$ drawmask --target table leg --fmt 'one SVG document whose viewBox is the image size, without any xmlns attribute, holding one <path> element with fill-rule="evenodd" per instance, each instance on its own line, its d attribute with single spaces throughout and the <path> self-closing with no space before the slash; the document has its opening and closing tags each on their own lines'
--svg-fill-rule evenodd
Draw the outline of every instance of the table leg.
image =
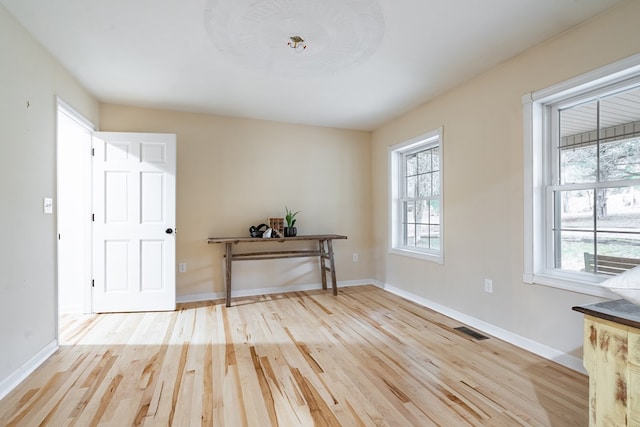
<svg viewBox="0 0 640 427">
<path fill-rule="evenodd" d="M 332 246 L 332 240 L 330 239 L 328 240 L 327 241 L 328 248 L 328 252 L 330 263 L 330 268 L 332 281 L 333 295 L 337 295 L 337 282 L 335 269 L 334 254 Z"/>
<path fill-rule="evenodd" d="M 319 246 L 320 258 L 319 256 L 322 284 L 322 289 L 325 290 L 327 289 L 327 284 L 326 271 L 324 259 L 325 255 L 325 241 L 323 240 L 319 240 Z"/>
<path fill-rule="evenodd" d="M 226 255 L 225 253 L 226 261 L 226 307 L 231 307 L 231 280 L 232 258 L 232 243 L 226 243 Z"/>
</svg>

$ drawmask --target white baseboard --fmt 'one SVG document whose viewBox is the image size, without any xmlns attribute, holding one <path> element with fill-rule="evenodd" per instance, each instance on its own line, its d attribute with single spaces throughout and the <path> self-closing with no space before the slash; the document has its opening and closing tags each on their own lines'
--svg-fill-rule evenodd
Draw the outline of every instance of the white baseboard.
<svg viewBox="0 0 640 427">
<path fill-rule="evenodd" d="M 4 398 L 11 391 L 44 362 L 58 349 L 58 344 L 57 340 L 53 340 L 28 361 L 19 368 L 0 383 L 0 399 Z"/>
<path fill-rule="evenodd" d="M 440 313 L 481 331 L 535 354 L 569 368 L 575 371 L 587 374 L 582 360 L 553 348 L 501 328 L 463 313 L 454 310 L 419 296 L 415 295 L 393 286 L 385 284 L 383 288 L 387 291 Z"/>
<path fill-rule="evenodd" d="M 232 291 L 232 298 L 237 297 L 244 297 L 282 293 L 315 290 L 322 289 L 322 285 L 318 283 L 288 286 L 276 286 L 264 288 Z M 176 303 L 185 303 L 224 299 L 226 294 L 223 292 L 195 294 L 176 296 Z M 338 287 L 356 286 L 369 285 L 373 284 L 381 288 L 385 287 L 380 282 L 369 279 L 363 280 L 338 281 Z"/>
</svg>

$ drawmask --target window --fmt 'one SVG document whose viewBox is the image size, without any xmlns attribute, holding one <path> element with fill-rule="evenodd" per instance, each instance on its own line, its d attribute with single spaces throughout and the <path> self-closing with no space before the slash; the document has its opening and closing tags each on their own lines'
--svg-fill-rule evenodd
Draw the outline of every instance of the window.
<svg viewBox="0 0 640 427">
<path fill-rule="evenodd" d="M 443 259 L 442 164 L 442 128 L 392 147 L 389 153 L 390 169 L 390 187 L 391 191 L 390 202 L 390 252 L 410 256 L 442 263 Z"/>
<path fill-rule="evenodd" d="M 525 208 L 525 282 L 551 285 L 595 295 L 607 296 L 598 283 L 640 263 L 640 55 L 559 85 L 525 97 L 525 161 L 527 166 Z"/>
</svg>

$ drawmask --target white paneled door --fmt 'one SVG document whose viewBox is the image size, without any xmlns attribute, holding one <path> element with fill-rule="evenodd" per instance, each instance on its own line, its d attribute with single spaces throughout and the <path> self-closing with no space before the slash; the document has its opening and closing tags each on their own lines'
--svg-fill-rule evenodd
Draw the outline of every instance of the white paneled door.
<svg viewBox="0 0 640 427">
<path fill-rule="evenodd" d="M 93 312 L 163 311 L 175 309 L 175 260 L 176 136 L 171 134 L 96 132 L 93 137 L 93 298 Z"/>
</svg>

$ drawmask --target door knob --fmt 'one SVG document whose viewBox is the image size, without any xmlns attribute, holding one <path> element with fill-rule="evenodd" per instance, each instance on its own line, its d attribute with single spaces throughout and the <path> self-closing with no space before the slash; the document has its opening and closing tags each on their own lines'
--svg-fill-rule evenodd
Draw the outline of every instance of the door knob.
<svg viewBox="0 0 640 427">
<path fill-rule="evenodd" d="M 173 229 L 172 228 L 168 228 L 165 230 L 166 234 L 171 234 L 173 233 Z"/>
</svg>

